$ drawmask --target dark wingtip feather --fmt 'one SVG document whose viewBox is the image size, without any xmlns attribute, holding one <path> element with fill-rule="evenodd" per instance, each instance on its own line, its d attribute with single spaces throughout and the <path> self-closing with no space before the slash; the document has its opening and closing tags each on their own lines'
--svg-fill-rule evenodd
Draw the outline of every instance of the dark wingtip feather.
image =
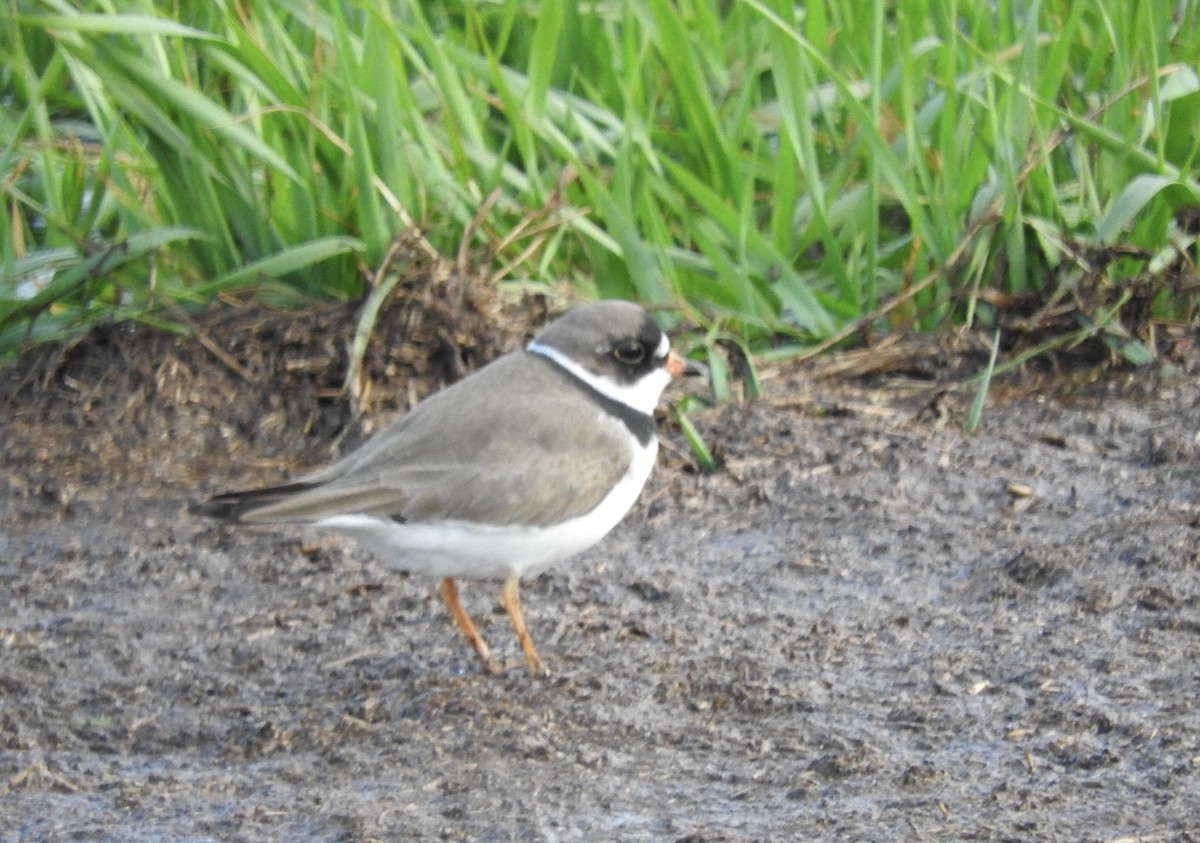
<svg viewBox="0 0 1200 843">
<path fill-rule="evenodd" d="M 210 518 L 229 523 L 241 522 L 247 514 L 312 487 L 311 483 L 294 483 L 281 486 L 261 489 L 221 494 L 199 503 L 192 504 L 188 510 L 190 514 Z"/>
<path fill-rule="evenodd" d="M 228 522 L 237 522 L 240 518 L 244 508 L 240 499 L 233 495 L 221 495 L 202 502 L 191 504 L 188 508 L 188 513 L 194 516 L 205 517 Z"/>
</svg>

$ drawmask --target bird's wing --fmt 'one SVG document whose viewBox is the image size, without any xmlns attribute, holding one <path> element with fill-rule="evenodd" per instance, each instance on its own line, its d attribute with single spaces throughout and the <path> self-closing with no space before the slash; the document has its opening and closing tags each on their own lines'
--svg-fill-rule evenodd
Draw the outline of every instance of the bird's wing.
<svg viewBox="0 0 1200 843">
<path fill-rule="evenodd" d="M 509 356 L 429 398 L 359 448 L 325 470 L 280 487 L 216 497 L 205 506 L 206 514 L 252 523 L 305 523 L 338 515 L 367 514 L 415 523 L 451 519 L 478 523 L 546 525 L 589 512 L 624 475 L 632 460 L 632 445 L 624 427 L 579 390 L 564 388 L 559 375 L 518 356 Z M 524 396 L 531 393 L 541 396 L 535 404 Z M 506 384 L 504 389 L 488 388 L 497 383 Z"/>
</svg>

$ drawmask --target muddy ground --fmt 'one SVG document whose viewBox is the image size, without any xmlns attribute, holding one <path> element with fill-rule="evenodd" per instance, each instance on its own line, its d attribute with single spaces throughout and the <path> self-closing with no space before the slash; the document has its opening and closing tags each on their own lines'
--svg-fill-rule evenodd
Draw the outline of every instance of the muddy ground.
<svg viewBox="0 0 1200 843">
<path fill-rule="evenodd" d="M 512 668 L 498 677 L 482 674 L 427 580 L 396 575 L 359 550 L 328 537 L 215 527 L 185 513 L 202 494 L 250 482 L 271 482 L 347 446 L 353 425 L 335 397 L 337 343 L 292 341 L 333 331 L 328 314 L 315 321 L 207 321 L 196 328 L 204 343 L 115 328 L 54 355 L 33 354 L 3 377 L 5 470 L 0 495 L 0 833 L 2 841 L 532 840 L 707 841 L 787 840 L 1190 841 L 1200 838 L 1200 392 L 1194 365 L 1014 376 L 997 387 L 977 435 L 961 432 L 969 392 L 934 373 L 822 377 L 822 364 L 768 371 L 763 399 L 694 416 L 723 463 L 716 475 L 696 474 L 667 422 L 662 463 L 637 507 L 600 546 L 525 585 L 525 609 L 551 678 L 528 678 L 491 584 L 467 584 L 463 599 Z M 412 395 L 395 358 L 373 360 L 379 395 Z M 418 347 L 473 364 L 463 342 L 432 330 Z M 265 353 L 237 345 L 266 331 L 277 340 Z"/>
</svg>

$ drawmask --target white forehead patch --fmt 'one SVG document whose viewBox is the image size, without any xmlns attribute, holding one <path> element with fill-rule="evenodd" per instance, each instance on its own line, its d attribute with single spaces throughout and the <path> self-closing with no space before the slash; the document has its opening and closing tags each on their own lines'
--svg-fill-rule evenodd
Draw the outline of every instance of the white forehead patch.
<svg viewBox="0 0 1200 843">
<path fill-rule="evenodd" d="M 661 336 L 655 355 L 656 359 L 665 360 L 668 355 L 670 347 L 669 340 L 665 332 Z"/>
</svg>

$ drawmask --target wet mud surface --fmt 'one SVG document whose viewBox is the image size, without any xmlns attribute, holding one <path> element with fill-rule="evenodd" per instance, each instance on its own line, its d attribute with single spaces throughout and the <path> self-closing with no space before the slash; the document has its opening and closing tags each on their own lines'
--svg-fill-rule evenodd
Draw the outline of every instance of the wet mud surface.
<svg viewBox="0 0 1200 843">
<path fill-rule="evenodd" d="M 54 404 L 28 397 L 70 383 L 70 367 L 9 397 L 0 535 L 0 841 L 317 840 L 745 841 L 756 840 L 1197 840 L 1200 817 L 1200 391 L 1194 371 L 1113 373 L 1087 383 L 1071 377 L 998 391 L 974 437 L 961 432 L 967 390 L 944 394 L 896 381 L 815 380 L 803 366 L 772 373 L 759 400 L 693 416 L 723 463 L 717 475 L 697 475 L 668 425 L 662 462 L 636 508 L 603 543 L 524 586 L 526 618 L 552 676 L 527 677 L 492 583 L 465 583 L 462 599 L 510 670 L 484 675 L 437 598 L 435 581 L 399 575 L 337 537 L 216 527 L 187 515 L 186 505 L 206 493 L 298 469 L 252 460 L 271 449 L 240 428 L 212 434 L 222 404 L 237 400 L 216 364 L 175 344 L 157 354 L 148 403 L 134 411 L 113 386 L 83 404 L 78 384 Z M 311 462 L 343 444 L 313 425 L 276 443 Z"/>
</svg>

